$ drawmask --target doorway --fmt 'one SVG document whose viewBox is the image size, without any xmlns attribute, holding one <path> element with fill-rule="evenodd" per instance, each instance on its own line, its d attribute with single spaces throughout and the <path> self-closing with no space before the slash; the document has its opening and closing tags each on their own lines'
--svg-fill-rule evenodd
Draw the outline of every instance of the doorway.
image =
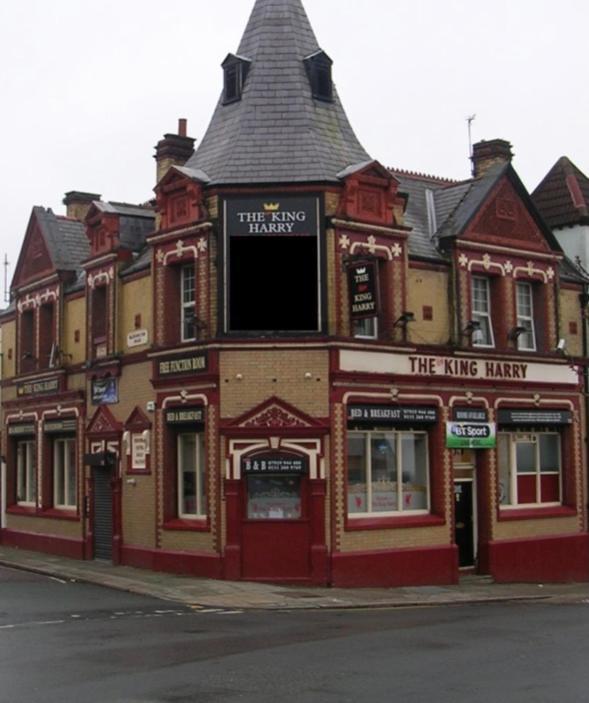
<svg viewBox="0 0 589 703">
<path fill-rule="evenodd" d="M 112 487 L 113 473 L 111 465 L 94 466 L 92 471 L 93 485 L 92 497 L 93 533 L 93 553 L 95 559 L 112 561 L 113 557 L 113 492 Z"/>
<path fill-rule="evenodd" d="M 459 554 L 459 567 L 463 569 L 473 568 L 476 563 L 474 505 L 474 482 L 471 480 L 454 481 L 454 524 L 455 542 L 458 548 Z"/>
</svg>

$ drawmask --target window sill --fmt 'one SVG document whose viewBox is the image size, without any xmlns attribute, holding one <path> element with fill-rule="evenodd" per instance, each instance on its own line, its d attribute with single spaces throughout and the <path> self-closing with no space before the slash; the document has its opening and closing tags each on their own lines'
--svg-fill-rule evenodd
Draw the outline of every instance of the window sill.
<svg viewBox="0 0 589 703">
<path fill-rule="evenodd" d="M 512 509 L 500 508 L 499 513 L 499 521 L 510 521 L 532 519 L 540 519 L 566 517 L 573 517 L 578 514 L 577 509 L 565 506 L 553 506 L 549 507 L 517 508 Z"/>
<path fill-rule="evenodd" d="M 28 506 L 15 504 L 6 508 L 6 512 L 9 514 L 21 515 L 32 516 L 37 516 L 37 508 L 34 506 Z"/>
<path fill-rule="evenodd" d="M 164 523 L 163 528 L 169 531 L 193 531 L 206 532 L 210 531 L 209 523 L 207 518 L 198 518 L 193 520 L 187 519 L 173 519 Z"/>
<path fill-rule="evenodd" d="M 80 516 L 75 508 L 70 510 L 63 508 L 49 508 L 42 511 L 37 515 L 40 517 L 52 519 L 58 519 L 62 520 L 80 522 Z"/>
<path fill-rule="evenodd" d="M 146 476 L 151 475 L 151 470 L 149 469 L 129 469 L 126 471 L 126 475 L 131 476 Z"/>
<path fill-rule="evenodd" d="M 377 517 L 370 517 L 352 518 L 348 516 L 346 520 L 346 531 L 374 530 L 389 529 L 398 529 L 420 527 L 431 527 L 444 525 L 446 522 L 444 518 L 440 516 L 428 514 L 422 515 L 399 516 Z"/>
</svg>

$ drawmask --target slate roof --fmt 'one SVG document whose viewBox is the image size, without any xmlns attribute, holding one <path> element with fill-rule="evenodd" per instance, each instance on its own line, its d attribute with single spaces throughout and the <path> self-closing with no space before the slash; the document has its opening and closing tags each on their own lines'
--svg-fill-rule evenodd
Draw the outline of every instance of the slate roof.
<svg viewBox="0 0 589 703">
<path fill-rule="evenodd" d="M 553 229 L 581 224 L 589 225 L 589 180 L 581 170 L 567 157 L 563 156 L 555 164 L 532 194 L 532 200 L 549 226 Z"/>
<path fill-rule="evenodd" d="M 188 168 L 204 171 L 212 184 L 338 182 L 337 174 L 351 165 L 372 160 L 354 134 L 334 87 L 332 102 L 313 99 L 304 60 L 320 49 L 301 0 L 256 0 L 237 54 L 251 61 L 241 100 L 227 105 L 220 99 L 208 128 L 194 155 L 185 163 Z"/>
<path fill-rule="evenodd" d="M 146 237 L 153 232 L 155 224 L 155 213 L 152 207 L 148 205 L 136 205 L 114 202 L 94 201 L 93 204 L 99 211 L 111 214 L 116 214 L 119 218 L 119 238 L 122 245 L 131 251 L 138 252 L 142 250 L 145 246 Z"/>
<path fill-rule="evenodd" d="M 79 269 L 82 261 L 90 256 L 90 248 L 84 225 L 79 221 L 55 215 L 52 210 L 38 206 L 33 208 L 33 215 L 37 220 L 55 269 L 61 271 L 74 271 Z"/>
</svg>

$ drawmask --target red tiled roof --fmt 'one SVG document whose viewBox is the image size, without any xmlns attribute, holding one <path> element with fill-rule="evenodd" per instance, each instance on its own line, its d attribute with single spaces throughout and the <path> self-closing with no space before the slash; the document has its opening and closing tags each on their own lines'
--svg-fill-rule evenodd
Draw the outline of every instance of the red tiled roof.
<svg viewBox="0 0 589 703">
<path fill-rule="evenodd" d="M 580 224 L 589 224 L 589 179 L 567 157 L 563 156 L 556 163 L 532 194 L 532 199 L 543 218 L 552 229 Z"/>
</svg>

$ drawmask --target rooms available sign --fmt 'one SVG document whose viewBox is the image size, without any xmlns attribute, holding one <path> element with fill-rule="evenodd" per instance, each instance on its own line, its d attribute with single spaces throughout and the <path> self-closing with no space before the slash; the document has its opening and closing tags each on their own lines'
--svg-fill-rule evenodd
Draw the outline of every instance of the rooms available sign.
<svg viewBox="0 0 589 703">
<path fill-rule="evenodd" d="M 275 196 L 269 195 L 262 198 L 257 197 L 245 198 L 228 198 L 224 204 L 225 231 L 231 236 L 317 236 L 319 223 L 319 199 L 315 197 Z"/>
</svg>

